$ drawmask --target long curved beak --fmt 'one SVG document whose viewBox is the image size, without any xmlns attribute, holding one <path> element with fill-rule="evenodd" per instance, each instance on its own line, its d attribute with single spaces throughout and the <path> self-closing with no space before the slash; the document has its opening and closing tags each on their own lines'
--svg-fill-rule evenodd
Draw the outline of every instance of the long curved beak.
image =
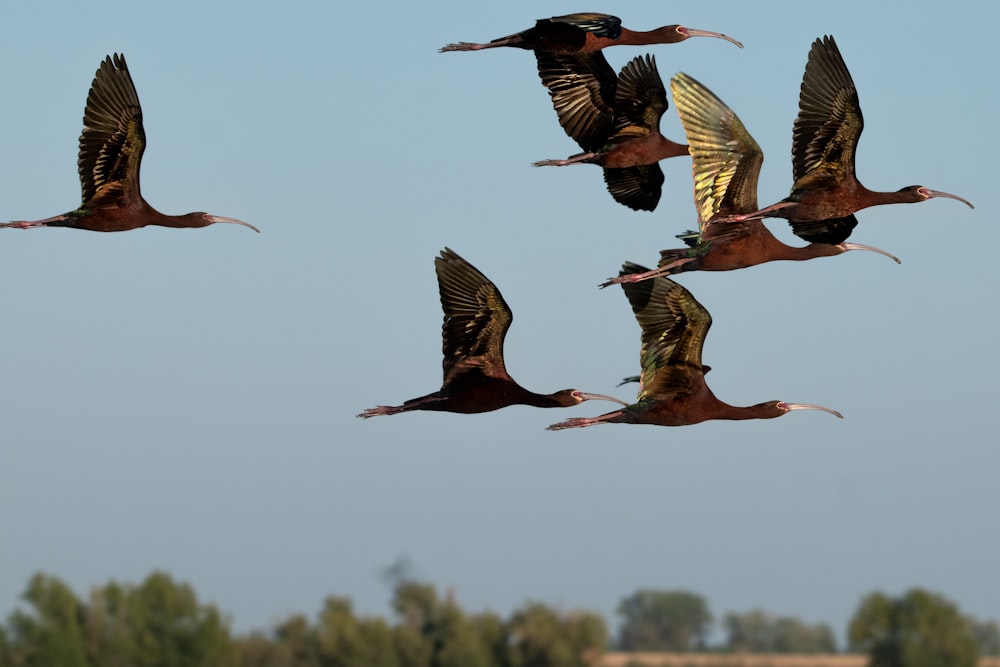
<svg viewBox="0 0 1000 667">
<path fill-rule="evenodd" d="M 881 254 L 893 260 L 898 264 L 901 264 L 900 259 L 888 252 L 873 246 L 863 244 L 851 243 L 846 242 L 839 245 L 846 251 L 853 250 L 862 250 L 874 252 Z"/>
<path fill-rule="evenodd" d="M 689 28 L 685 27 L 685 30 L 689 37 L 699 36 L 719 38 L 730 42 L 740 48 L 744 48 L 741 42 L 724 34 L 710 31 Z"/>
<path fill-rule="evenodd" d="M 974 205 L 966 199 L 956 195 L 944 192 L 932 190 L 928 188 L 922 188 L 921 191 L 927 198 L 933 198 L 937 197 L 953 199 L 962 202 L 974 210 Z"/>
<path fill-rule="evenodd" d="M 241 220 L 222 216 L 212 215 L 208 215 L 209 219 L 214 223 L 218 222 L 238 224 L 249 228 L 260 234 L 260 230 L 251 224 Z"/>
<path fill-rule="evenodd" d="M 839 412 L 825 407 L 813 404 L 806 404 L 782 402 L 778 404 L 787 411 L 800 410 L 817 410 L 826 412 L 839 418 L 843 419 L 843 415 Z"/>
<path fill-rule="evenodd" d="M 614 402 L 624 406 L 630 405 L 629 404 L 619 399 L 607 395 L 590 393 L 577 391 L 573 394 L 578 397 L 580 401 L 593 400 L 604 400 Z"/>
</svg>

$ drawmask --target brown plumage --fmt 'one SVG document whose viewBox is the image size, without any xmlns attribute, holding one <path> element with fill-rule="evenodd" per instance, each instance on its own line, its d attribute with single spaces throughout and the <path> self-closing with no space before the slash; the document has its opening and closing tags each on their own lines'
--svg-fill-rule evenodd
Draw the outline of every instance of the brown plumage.
<svg viewBox="0 0 1000 667">
<path fill-rule="evenodd" d="M 522 387 L 510 377 L 505 367 L 503 352 L 504 339 L 512 321 L 512 313 L 496 286 L 484 275 L 447 247 L 434 259 L 444 317 L 442 330 L 444 379 L 440 391 L 407 401 L 401 406 L 378 406 L 364 411 L 356 416 L 363 418 L 415 410 L 426 410 L 462 413 L 482 413 L 518 404 L 539 407 L 569 407 L 587 400 L 597 399 L 625 403 L 613 397 L 567 389 L 550 394 L 537 394 Z"/>
<path fill-rule="evenodd" d="M 690 146 L 694 184 L 694 195 L 700 230 L 679 236 L 691 247 L 683 249 L 662 250 L 658 268 L 646 273 L 629 273 L 607 280 L 602 287 L 621 282 L 636 282 L 657 276 L 697 270 L 712 271 L 727 271 L 779 260 L 799 261 L 841 254 L 853 250 L 875 251 L 899 262 L 896 257 L 878 248 L 854 243 L 812 243 L 804 247 L 788 246 L 777 239 L 758 218 L 738 223 L 714 223 L 717 217 L 751 212 L 757 209 L 757 184 L 763 158 L 760 147 L 734 112 L 705 86 L 686 74 L 679 73 L 671 79 L 671 91 Z"/>
<path fill-rule="evenodd" d="M 0 226 L 25 229 L 36 227 L 67 227 L 102 232 L 125 231 L 149 225 L 192 228 L 204 227 L 217 222 L 236 223 L 258 231 L 256 227 L 240 220 L 198 212 L 177 216 L 165 215 L 152 208 L 141 196 L 139 175 L 141 159 L 146 144 L 140 104 L 123 55 L 115 54 L 106 58 L 99 67 L 89 92 L 83 120 L 84 126 L 79 142 L 78 168 L 82 189 L 82 205 L 74 211 L 42 220 L 8 222 Z"/>
<path fill-rule="evenodd" d="M 650 280 L 622 285 L 642 332 L 640 388 L 636 402 L 621 409 L 593 418 L 574 418 L 548 426 L 549 430 L 583 427 L 604 423 L 626 423 L 671 426 L 689 425 L 709 420 L 771 419 L 799 409 L 821 410 L 842 418 L 840 413 L 818 405 L 771 401 L 747 407 L 738 407 L 727 404 L 717 398 L 705 383 L 706 366 L 702 365 L 702 353 L 705 339 L 712 322 L 711 314 L 684 288 L 663 275 Z M 622 274 L 645 272 L 646 268 L 630 263 L 624 263 Z"/>
<path fill-rule="evenodd" d="M 585 152 L 563 160 L 546 160 L 535 162 L 533 166 L 559 166 L 586 163 L 602 165 L 608 190 L 615 200 L 635 210 L 654 210 L 660 198 L 664 176 L 659 164 L 660 160 L 689 154 L 688 146 L 671 141 L 660 133 L 659 126 L 662 115 L 668 107 L 665 89 L 652 56 L 637 57 L 625 65 L 617 77 L 600 52 L 581 55 L 539 52 L 537 56 L 539 75 L 549 91 L 560 123 L 568 135 L 576 141 Z"/>
<path fill-rule="evenodd" d="M 609 46 L 620 45 L 642 45 L 676 43 L 697 36 L 715 37 L 726 40 L 742 48 L 741 43 L 721 33 L 692 29 L 676 24 L 661 27 L 651 31 L 635 31 L 622 27 L 620 18 L 602 13 L 576 13 L 537 20 L 532 28 L 484 43 L 458 42 L 441 47 L 440 52 L 478 50 L 499 47 L 514 47 L 538 52 L 542 51 L 572 53 L 592 53 Z"/>
<path fill-rule="evenodd" d="M 962 197 L 916 185 L 906 187 L 894 192 L 871 191 L 858 181 L 855 171 L 855 153 L 864 125 L 856 87 L 832 36 L 825 36 L 812 44 L 800 90 L 799 113 L 794 123 L 792 152 L 794 184 L 789 197 L 763 209 L 728 217 L 726 221 L 740 221 L 763 217 L 778 217 L 788 220 L 794 234 L 810 242 L 837 244 L 847 239 L 858 222 L 853 213 L 871 206 L 898 203 L 915 203 L 938 197 L 957 199 L 972 208 L 972 204 Z"/>
</svg>

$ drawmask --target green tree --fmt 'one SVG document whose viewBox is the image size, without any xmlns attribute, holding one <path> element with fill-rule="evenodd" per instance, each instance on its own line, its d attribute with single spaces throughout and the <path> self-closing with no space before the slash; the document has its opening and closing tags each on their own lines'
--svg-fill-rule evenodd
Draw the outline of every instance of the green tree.
<svg viewBox="0 0 1000 667">
<path fill-rule="evenodd" d="M 727 650 L 764 653 L 830 653 L 836 651 L 836 644 L 832 630 L 825 623 L 811 626 L 791 617 L 779 617 L 758 609 L 743 613 L 730 613 L 725 616 L 723 623 L 727 636 L 725 645 Z"/>
<path fill-rule="evenodd" d="M 852 649 L 867 652 L 870 657 L 870 667 L 975 667 L 978 656 L 977 647 L 969 624 L 954 604 L 939 595 L 916 588 L 896 599 L 879 592 L 873 593 L 862 600 L 849 626 L 849 638 Z"/>
<path fill-rule="evenodd" d="M 623 619 L 620 631 L 619 646 L 622 650 L 681 651 L 704 650 L 708 631 L 711 627 L 712 617 L 704 597 L 693 593 L 680 591 L 639 590 L 620 601 L 617 611 Z"/>
<path fill-rule="evenodd" d="M 331 596 L 326 599 L 320 615 L 316 633 L 316 639 L 319 650 L 320 664 L 326 667 L 399 667 L 391 630 L 383 619 L 359 619 L 354 615 L 351 600 L 344 598 Z"/>
<path fill-rule="evenodd" d="M 153 571 L 139 586 L 123 585 L 113 582 L 92 591 L 85 613 L 86 640 L 89 654 L 94 664 L 103 667 L 224 667 L 234 664 L 235 657 L 227 623 L 214 606 L 200 604 L 192 587 L 187 584 L 175 582 L 168 574 Z"/>
<path fill-rule="evenodd" d="M 11 667 L 11 657 L 9 651 L 9 645 L 5 628 L 0 627 L 0 667 Z"/>
<path fill-rule="evenodd" d="M 607 630 L 603 619 L 593 614 L 576 612 L 561 615 L 545 605 L 533 603 L 514 613 L 508 622 L 507 640 L 508 650 L 507 664 L 513 667 L 581 667 L 593 663 L 600 656 L 607 641 Z"/>
<path fill-rule="evenodd" d="M 402 625 L 422 637 L 429 650 L 428 657 L 430 667 L 490 667 L 489 648 L 482 642 L 464 612 L 453 599 L 440 600 L 434 586 L 397 578 L 392 606 L 401 618 Z M 424 654 L 412 641 L 412 634 L 411 641 L 407 647 L 411 651 L 400 661 L 409 666 L 412 660 L 419 660 Z"/>
<path fill-rule="evenodd" d="M 320 651 L 315 629 L 311 627 L 309 621 L 304 615 L 297 614 L 287 619 L 276 628 L 274 635 L 275 651 L 276 655 L 274 664 L 301 667 L 320 667 Z"/>
<path fill-rule="evenodd" d="M 1000 625 L 994 620 L 982 622 L 970 617 L 969 621 L 971 632 L 978 647 L 980 656 L 1000 656 Z"/>
<path fill-rule="evenodd" d="M 38 573 L 31 578 L 21 598 L 30 605 L 30 611 L 14 610 L 8 621 L 10 632 L 10 662 L 15 665 L 47 667 L 58 665 L 62 667 L 89 667 L 83 625 L 84 607 L 72 590 L 57 578 Z"/>
</svg>

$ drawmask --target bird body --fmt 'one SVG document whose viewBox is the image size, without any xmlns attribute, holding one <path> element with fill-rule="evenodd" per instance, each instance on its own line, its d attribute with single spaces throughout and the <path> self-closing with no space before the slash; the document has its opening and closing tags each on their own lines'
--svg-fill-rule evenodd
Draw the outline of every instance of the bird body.
<svg viewBox="0 0 1000 667">
<path fill-rule="evenodd" d="M 842 418 L 840 413 L 818 405 L 771 401 L 744 407 L 732 406 L 718 399 L 704 381 L 708 367 L 702 363 L 702 353 L 705 339 L 712 322 L 709 312 L 682 286 L 661 275 L 649 280 L 622 284 L 642 332 L 640 389 L 635 403 L 597 417 L 569 419 L 549 426 L 549 430 L 583 427 L 604 423 L 650 424 L 666 426 L 681 426 L 712 420 L 770 419 L 801 409 L 821 410 Z M 645 273 L 647 268 L 628 262 L 623 265 L 622 274 Z"/>
<path fill-rule="evenodd" d="M 665 89 L 652 56 L 636 57 L 623 67 L 617 76 L 600 53 L 582 56 L 572 54 L 539 52 L 537 56 L 539 74 L 550 95 L 560 123 L 568 135 L 576 141 L 585 152 L 563 160 L 546 160 L 535 162 L 533 166 L 563 166 L 582 163 L 602 165 L 608 190 L 616 201 L 636 210 L 654 210 L 660 198 L 664 176 L 658 164 L 660 160 L 689 154 L 688 146 L 674 142 L 660 134 L 659 125 L 663 112 L 668 108 Z"/>
<path fill-rule="evenodd" d="M 162 214 L 147 203 L 141 195 L 139 176 L 141 160 L 146 143 L 141 110 L 135 88 L 123 56 L 115 54 L 104 59 L 97 72 L 89 92 L 83 120 L 84 126 L 79 142 L 78 170 L 82 189 L 82 205 L 74 211 L 41 220 L 3 223 L 0 227 L 28 229 L 35 227 L 70 227 L 84 230 L 106 232 L 124 231 L 151 225 L 180 228 L 197 228 L 220 222 L 239 224 L 258 231 L 256 227 L 240 220 L 198 212 L 177 216 Z"/>
<path fill-rule="evenodd" d="M 691 149 L 695 202 L 699 220 L 699 231 L 678 235 L 691 247 L 661 251 L 657 269 L 644 273 L 623 274 L 602 283 L 602 287 L 621 282 L 636 282 L 657 276 L 689 271 L 730 271 L 773 261 L 800 261 L 837 255 L 852 250 L 874 251 L 900 262 L 896 257 L 878 248 L 854 243 L 811 243 L 804 247 L 792 247 L 778 240 L 758 218 L 736 223 L 719 223 L 717 219 L 757 210 L 757 184 L 763 160 L 762 150 L 736 114 L 710 90 L 688 75 L 680 72 L 671 79 L 671 90 Z"/>
<path fill-rule="evenodd" d="M 846 240 L 858 222 L 854 213 L 872 206 L 901 203 L 915 203 L 938 197 L 955 199 L 973 208 L 971 203 L 959 196 L 918 185 L 908 186 L 892 192 L 872 191 L 856 178 L 855 153 L 864 125 L 857 90 L 833 37 L 825 36 L 812 44 L 800 88 L 799 113 L 794 123 L 792 153 L 794 185 L 788 198 L 764 208 L 719 218 L 719 222 L 741 222 L 752 218 L 775 217 L 787 219 L 794 234 L 809 242 L 837 244 Z"/>
<path fill-rule="evenodd" d="M 576 13 L 537 20 L 534 26 L 522 31 L 484 43 L 461 42 L 446 45 L 439 51 L 470 51 L 501 47 L 512 47 L 538 52 L 595 53 L 608 46 L 623 45 L 645 45 L 675 43 L 697 36 L 717 37 L 731 42 L 742 48 L 740 42 L 720 33 L 688 28 L 680 25 L 668 25 L 649 31 L 634 31 L 622 26 L 621 19 L 615 16 L 599 13 Z"/>
<path fill-rule="evenodd" d="M 399 406 L 376 406 L 356 415 L 363 418 L 417 410 L 426 410 L 465 413 L 478 413 L 491 411 L 514 405 L 525 405 L 545 408 L 574 406 L 586 400 L 608 400 L 625 404 L 613 397 L 567 389 L 549 394 L 537 394 L 520 386 L 506 371 L 503 354 L 503 343 L 512 320 L 512 313 L 496 286 L 484 275 L 448 247 L 434 260 L 444 318 L 442 329 L 443 347 L 443 382 L 440 390 L 408 401 Z"/>
</svg>

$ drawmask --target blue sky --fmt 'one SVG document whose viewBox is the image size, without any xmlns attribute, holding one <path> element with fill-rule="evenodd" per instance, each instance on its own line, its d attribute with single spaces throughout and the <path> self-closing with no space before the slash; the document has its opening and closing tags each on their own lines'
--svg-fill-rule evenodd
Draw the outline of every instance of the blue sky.
<svg viewBox="0 0 1000 667">
<path fill-rule="evenodd" d="M 843 628 L 862 596 L 877 588 L 895 594 L 917 585 L 942 593 L 981 619 L 998 617 L 997 450 L 994 420 L 1000 324 L 992 259 L 997 243 L 995 89 L 997 7 L 976 2 L 802 5 L 790 2 L 670 4 L 640 0 L 585 7 L 552 2 L 484 5 L 461 3 L 173 3 L 169 9 L 114 1 L 100 8 L 37 2 L 8 9 L 0 62 L 5 101 L 0 132 L 0 219 L 39 219 L 78 206 L 77 143 L 88 86 L 105 54 L 124 51 L 143 106 L 148 144 L 141 173 L 144 197 L 162 212 L 206 211 L 251 221 L 262 234 L 236 226 L 101 234 L 62 229 L 1 230 L 5 354 L 0 356 L 0 614 L 9 613 L 32 572 L 55 573 L 81 593 L 110 579 L 138 581 L 155 568 L 166 570 L 230 613 L 236 629 L 263 628 L 292 612 L 314 613 L 327 593 L 350 596 L 361 613 L 388 614 L 389 590 L 378 573 L 398 558 L 409 558 L 419 578 L 453 590 L 467 609 L 507 612 L 530 600 L 612 614 L 619 600 L 639 587 L 686 589 L 705 595 L 716 615 L 757 607 Z M 529 163 L 578 151 L 559 127 L 528 52 L 436 53 L 448 41 L 484 41 L 528 27 L 536 18 L 592 9 L 620 15 L 635 30 L 673 23 L 730 34 L 747 48 L 709 39 L 606 51 L 613 68 L 651 51 L 665 80 L 680 70 L 702 81 L 734 109 L 766 153 L 759 190 L 762 206 L 784 198 L 791 183 L 790 148 L 799 84 L 811 41 L 833 33 L 858 87 L 867 126 L 858 151 L 858 176 L 872 189 L 891 190 L 917 183 L 969 198 L 975 211 L 949 200 L 864 210 L 851 240 L 881 247 L 902 258 L 902 266 L 869 252 L 680 278 L 715 318 L 705 349 L 710 385 L 722 400 L 742 406 L 773 399 L 827 404 L 846 418 L 801 411 L 777 420 L 672 428 L 614 425 L 552 433 L 543 427 L 568 417 L 600 415 L 607 403 L 554 411 L 517 407 L 485 415 L 408 414 L 363 421 L 353 415 L 378 403 L 396 404 L 439 387 L 441 315 L 432 258 L 447 244 L 496 282 L 515 313 L 506 348 L 508 369 L 524 386 L 544 393 L 568 387 L 635 398 L 618 380 L 638 370 L 639 330 L 621 290 L 595 287 L 627 259 L 651 265 L 695 221 L 688 160 L 665 161 L 665 194 L 655 213 L 632 213 L 609 198 L 596 166 L 532 169 Z M 683 139 L 672 107 L 661 124 L 667 137 Z M 791 244 L 786 222 L 768 225 Z"/>
</svg>

